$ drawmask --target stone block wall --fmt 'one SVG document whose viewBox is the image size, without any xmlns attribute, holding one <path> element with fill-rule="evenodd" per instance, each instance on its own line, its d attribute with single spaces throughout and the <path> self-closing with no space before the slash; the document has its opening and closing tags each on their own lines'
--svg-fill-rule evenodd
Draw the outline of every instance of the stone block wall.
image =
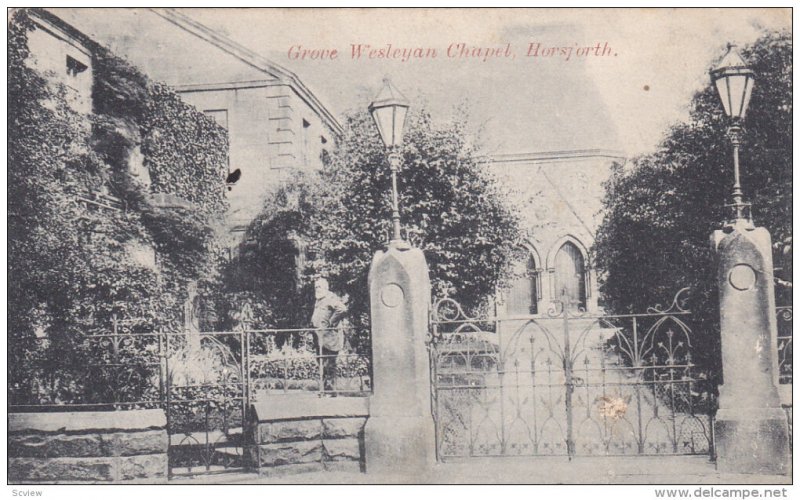
<svg viewBox="0 0 800 500">
<path fill-rule="evenodd" d="M 121 481 L 166 482 L 168 462 L 167 456 L 168 440 L 166 428 L 166 417 L 163 410 L 133 410 L 129 411 L 29 413 L 13 413 L 8 415 L 8 479 L 9 483 L 78 482 L 98 482 Z"/>
<path fill-rule="evenodd" d="M 252 448 L 252 463 L 262 475 L 279 475 L 326 470 L 354 472 L 365 472 L 363 429 L 368 416 L 367 398 L 270 397 L 264 402 L 253 405 L 253 418 L 250 431 L 255 444 Z"/>
</svg>

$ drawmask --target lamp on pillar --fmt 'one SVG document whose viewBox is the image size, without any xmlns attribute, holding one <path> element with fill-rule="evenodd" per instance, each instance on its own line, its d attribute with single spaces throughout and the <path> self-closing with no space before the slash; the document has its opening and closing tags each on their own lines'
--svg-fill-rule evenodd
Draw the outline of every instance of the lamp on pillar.
<svg viewBox="0 0 800 500">
<path fill-rule="evenodd" d="M 718 469 L 725 472 L 773 474 L 786 474 L 789 455 L 787 418 L 781 407 L 777 387 L 777 332 L 773 278 L 771 239 L 767 229 L 754 226 L 749 213 L 749 205 L 743 201 L 738 156 L 743 122 L 754 85 L 754 74 L 747 66 L 732 44 L 718 66 L 711 70 L 711 77 L 719 94 L 725 113 L 731 121 L 727 131 L 733 147 L 734 167 L 733 205 L 734 220 L 712 234 L 712 243 L 717 259 L 717 278 L 719 293 L 723 384 L 719 387 L 719 406 L 714 424 L 715 447 Z"/>
<path fill-rule="evenodd" d="M 744 202 L 740 179 L 739 148 L 741 142 L 742 124 L 747 110 L 755 80 L 753 71 L 748 68 L 733 44 L 729 44 L 727 52 L 717 67 L 711 70 L 711 77 L 715 85 L 726 115 L 732 120 L 728 128 L 728 135 L 733 147 L 734 173 L 734 184 L 732 194 L 735 220 L 741 220 L 745 218 L 745 211 L 749 211 L 750 204 Z M 749 213 L 746 219 L 750 219 Z"/>
<path fill-rule="evenodd" d="M 373 258 L 368 276 L 372 354 L 372 395 L 370 399 L 370 416 L 363 431 L 367 473 L 384 473 L 383 477 L 406 481 L 421 477 L 428 473 L 435 462 L 435 436 L 430 397 L 430 370 L 427 346 L 429 308 L 431 297 L 428 267 L 422 250 L 411 246 L 401 238 L 397 186 L 397 172 L 401 162 L 399 147 L 402 141 L 403 127 L 409 104 L 402 94 L 385 78 L 383 89 L 368 107 L 387 151 L 392 177 L 392 212 L 393 234 L 387 249 L 377 251 Z"/>
<path fill-rule="evenodd" d="M 388 159 L 391 171 L 392 181 L 392 212 L 393 234 L 391 242 L 397 246 L 402 241 L 400 230 L 400 222 L 397 185 L 397 174 L 401 161 L 401 156 L 398 149 L 402 142 L 404 124 L 407 112 L 410 105 L 404 96 L 391 83 L 387 77 L 383 81 L 384 86 L 376 98 L 369 106 L 369 111 L 372 116 L 388 154 Z"/>
</svg>

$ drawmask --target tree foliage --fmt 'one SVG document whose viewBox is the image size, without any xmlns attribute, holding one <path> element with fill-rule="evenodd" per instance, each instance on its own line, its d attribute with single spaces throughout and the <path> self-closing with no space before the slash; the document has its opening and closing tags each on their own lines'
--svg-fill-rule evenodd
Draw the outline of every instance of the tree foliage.
<svg viewBox="0 0 800 500">
<path fill-rule="evenodd" d="M 150 81 L 136 69 L 103 48 L 87 41 L 93 53 L 93 114 L 78 114 L 69 104 L 69 91 L 51 75 L 43 75 L 29 66 L 28 34 L 37 28 L 26 9 L 16 11 L 9 25 L 8 65 L 9 105 L 8 176 L 8 303 L 10 387 L 23 398 L 31 395 L 37 379 L 33 358 L 61 383 L 59 390 L 46 396 L 50 402 L 87 398 L 89 390 L 69 381 L 69 373 L 90 365 L 83 340 L 92 333 L 109 333 L 113 317 L 138 316 L 152 330 L 181 316 L 181 298 L 188 280 L 213 280 L 217 247 L 210 227 L 225 208 L 223 190 L 227 159 L 227 133 L 203 114 L 181 102 L 175 94 Z M 148 197 L 155 192 L 187 196 L 193 205 L 183 213 L 159 213 Z M 148 187 L 131 175 L 130 158 L 136 146 L 141 146 L 144 162 L 154 182 Z M 136 254 L 147 247 L 155 251 L 156 265 L 143 262 Z M 50 16 L 44 10 L 35 15 Z"/>
<path fill-rule="evenodd" d="M 385 150 L 370 116 L 365 111 L 351 113 L 346 119 L 344 137 L 319 173 L 298 173 L 268 200 L 260 216 L 249 229 L 248 235 L 253 244 L 235 265 L 250 282 L 250 287 L 269 297 L 275 311 L 304 309 L 300 315 L 278 314 L 288 321 L 306 321 L 313 301 L 286 271 L 295 267 L 286 258 L 297 254 L 297 246 L 290 243 L 286 235 L 298 235 L 304 243 L 308 259 L 304 269 L 305 276 L 324 275 L 330 279 L 332 289 L 349 297 L 350 308 L 356 321 L 365 322 L 369 306 L 367 275 L 374 253 L 385 248 L 391 233 L 391 179 Z M 429 265 L 434 297 L 447 293 L 470 308 L 478 307 L 494 294 L 495 287 L 504 277 L 520 233 L 518 216 L 505 204 L 506 199 L 498 184 L 484 170 L 464 131 L 463 119 L 437 126 L 425 109 L 408 115 L 401 152 L 402 164 L 397 175 L 402 227 L 409 240 L 424 251 Z"/>
<path fill-rule="evenodd" d="M 723 207 L 729 202 L 733 180 L 732 151 L 726 132 L 728 122 L 711 82 L 691 100 L 689 121 L 673 126 L 655 152 L 637 158 L 627 168 L 617 168 L 607 183 L 604 204 L 604 219 L 598 232 L 594 249 L 594 259 L 601 272 L 600 290 L 607 309 L 616 313 L 643 312 L 651 305 L 668 302 L 681 287 L 691 287 L 690 306 L 695 314 L 695 350 L 707 366 L 715 366 L 718 361 L 718 301 L 715 264 L 709 236 L 730 216 Z M 778 32 L 765 35 L 740 52 L 756 74 L 756 82 L 745 123 L 741 149 L 742 183 L 746 196 L 752 202 L 754 222 L 769 229 L 776 244 L 775 265 L 791 272 L 791 256 L 786 254 L 790 247 L 792 226 L 792 45 L 790 32 Z"/>
</svg>

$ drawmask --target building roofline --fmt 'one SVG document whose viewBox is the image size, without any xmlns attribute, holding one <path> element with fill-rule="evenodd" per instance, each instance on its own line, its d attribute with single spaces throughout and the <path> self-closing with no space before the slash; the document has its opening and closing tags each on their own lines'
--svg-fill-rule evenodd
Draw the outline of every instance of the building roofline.
<svg viewBox="0 0 800 500">
<path fill-rule="evenodd" d="M 607 149 L 585 149 L 581 150 L 571 150 L 539 152 L 487 155 L 481 159 L 483 162 L 492 163 L 547 163 L 555 161 L 564 161 L 577 159 L 604 158 L 623 161 L 628 158 L 622 151 Z"/>
<path fill-rule="evenodd" d="M 38 7 L 24 7 L 15 9 L 15 11 L 20 10 L 24 10 L 37 24 L 46 23 L 57 29 L 61 30 L 65 34 L 73 39 L 82 45 L 84 49 L 90 52 L 96 52 L 101 46 L 98 42 L 92 39 L 87 35 L 48 10 Z M 58 36 L 52 32 L 51 34 Z"/>
<path fill-rule="evenodd" d="M 287 84 L 280 80 L 252 80 L 248 81 L 222 82 L 192 84 L 170 85 L 174 90 L 181 93 L 190 92 L 198 92 L 214 90 L 226 90 L 252 88 L 262 88 L 272 86 L 283 86 Z"/>
<path fill-rule="evenodd" d="M 343 135 L 343 128 L 335 117 L 294 73 L 283 67 L 272 62 L 238 43 L 191 18 L 171 8 L 157 9 L 151 7 L 151 11 L 169 22 L 220 49 L 256 69 L 274 75 L 287 84 L 316 112 L 320 115 L 329 127 L 338 135 Z"/>
</svg>

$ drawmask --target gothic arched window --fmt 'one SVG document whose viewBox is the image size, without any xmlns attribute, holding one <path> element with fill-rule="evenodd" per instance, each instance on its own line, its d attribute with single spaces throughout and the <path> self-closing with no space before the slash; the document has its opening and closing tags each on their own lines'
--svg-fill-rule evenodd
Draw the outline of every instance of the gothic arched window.
<svg viewBox="0 0 800 500">
<path fill-rule="evenodd" d="M 512 284 L 508 293 L 507 308 L 508 315 L 525 315 L 538 313 L 538 288 L 539 286 L 535 263 L 532 257 L 528 257 L 527 261 L 522 261 L 518 263 L 514 272 L 518 276 Z"/>
<path fill-rule="evenodd" d="M 568 241 L 563 244 L 556 255 L 555 260 L 555 272 L 554 276 L 556 297 L 559 301 L 566 294 L 571 309 L 580 308 L 585 309 L 587 296 L 586 289 L 586 267 L 583 255 L 576 245 Z"/>
</svg>

